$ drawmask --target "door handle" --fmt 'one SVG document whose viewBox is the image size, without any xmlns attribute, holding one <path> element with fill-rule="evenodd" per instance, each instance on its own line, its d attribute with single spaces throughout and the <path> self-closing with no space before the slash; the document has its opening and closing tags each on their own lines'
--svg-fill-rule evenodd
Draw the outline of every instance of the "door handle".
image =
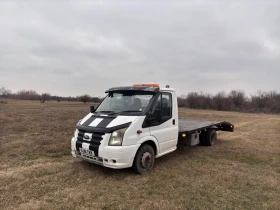
<svg viewBox="0 0 280 210">
<path fill-rule="evenodd" d="M 175 125 L 175 119 L 173 119 L 173 125 Z"/>
</svg>

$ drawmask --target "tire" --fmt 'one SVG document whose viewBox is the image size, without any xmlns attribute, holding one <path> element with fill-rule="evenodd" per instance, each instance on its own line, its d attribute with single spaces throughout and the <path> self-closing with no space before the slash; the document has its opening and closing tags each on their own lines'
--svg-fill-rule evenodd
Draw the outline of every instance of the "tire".
<svg viewBox="0 0 280 210">
<path fill-rule="evenodd" d="M 206 132 L 204 145 L 207 146 L 212 146 L 216 143 L 217 137 L 216 130 L 214 129 L 208 129 Z"/>
<path fill-rule="evenodd" d="M 152 170 L 154 164 L 155 158 L 155 153 L 152 147 L 153 146 L 147 145 L 149 144 L 144 144 L 139 148 L 135 157 L 134 160 L 132 168 L 135 173 L 143 175 L 143 174 L 147 174 L 148 172 Z"/>
</svg>

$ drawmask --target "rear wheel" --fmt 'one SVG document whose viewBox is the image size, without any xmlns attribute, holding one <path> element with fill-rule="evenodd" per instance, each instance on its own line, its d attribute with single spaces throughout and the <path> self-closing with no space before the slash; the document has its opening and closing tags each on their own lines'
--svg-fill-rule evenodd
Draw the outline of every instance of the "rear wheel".
<svg viewBox="0 0 280 210">
<path fill-rule="evenodd" d="M 200 135 L 200 144 L 204 145 L 205 146 L 212 146 L 216 143 L 217 137 L 216 130 L 214 129 L 209 129 L 205 132 L 202 132 Z"/>
<path fill-rule="evenodd" d="M 134 172 L 143 175 L 141 174 L 145 174 L 152 170 L 154 163 L 155 155 L 152 146 L 148 145 L 149 144 L 145 144 L 141 146 L 137 152 L 137 153 L 134 159 L 133 165 L 132 167 Z"/>
</svg>

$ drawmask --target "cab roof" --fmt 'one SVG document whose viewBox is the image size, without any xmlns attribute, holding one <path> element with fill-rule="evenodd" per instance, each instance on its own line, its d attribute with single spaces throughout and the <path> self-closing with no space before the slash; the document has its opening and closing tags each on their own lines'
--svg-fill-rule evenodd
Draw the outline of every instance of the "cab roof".
<svg viewBox="0 0 280 210">
<path fill-rule="evenodd" d="M 105 93 L 112 92 L 119 92 L 126 91 L 130 92 L 131 90 L 131 92 L 136 91 L 151 92 L 155 93 L 159 92 L 160 89 L 158 87 L 146 86 L 125 86 L 121 87 L 114 87 L 109 89 L 105 91 Z"/>
</svg>

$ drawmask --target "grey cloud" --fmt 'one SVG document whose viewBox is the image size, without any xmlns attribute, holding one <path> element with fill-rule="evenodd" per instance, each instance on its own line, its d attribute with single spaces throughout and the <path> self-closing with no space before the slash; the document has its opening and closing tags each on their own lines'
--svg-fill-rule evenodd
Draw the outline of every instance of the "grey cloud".
<svg viewBox="0 0 280 210">
<path fill-rule="evenodd" d="M 280 3 L 276 1 L 245 1 L 241 2 L 221 1 L 191 1 L 187 2 L 177 1 L 94 1 L 28 1 L 28 4 L 21 1 L 1 1 L 0 6 L 0 11 L 2 15 L 0 21 L 0 32 L 4 38 L 0 40 L 0 86 L 5 86 L 13 90 L 24 88 L 46 91 L 59 95 L 76 95 L 84 93 L 104 95 L 104 90 L 112 86 L 129 85 L 135 83 L 154 82 L 163 85 L 168 84 L 176 88 L 180 95 L 189 91 L 203 91 L 213 93 L 220 90 L 243 89 L 249 93 L 259 89 L 280 91 L 280 86 L 277 79 L 280 75 Z M 15 75 L 22 72 L 26 73 L 19 78 Z"/>
</svg>

